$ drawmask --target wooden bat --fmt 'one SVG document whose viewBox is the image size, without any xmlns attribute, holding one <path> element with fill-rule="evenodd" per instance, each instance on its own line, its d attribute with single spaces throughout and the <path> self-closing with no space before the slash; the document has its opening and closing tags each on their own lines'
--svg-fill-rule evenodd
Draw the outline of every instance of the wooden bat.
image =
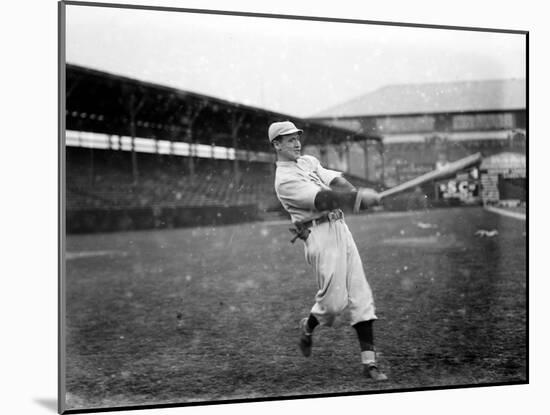
<svg viewBox="0 0 550 415">
<path fill-rule="evenodd" d="M 429 172 L 379 193 L 381 199 L 403 192 L 427 182 L 446 177 L 463 169 L 479 162 L 482 158 L 481 153 L 476 153 L 474 154 L 446 165 L 442 169 L 434 170 Z"/>
</svg>

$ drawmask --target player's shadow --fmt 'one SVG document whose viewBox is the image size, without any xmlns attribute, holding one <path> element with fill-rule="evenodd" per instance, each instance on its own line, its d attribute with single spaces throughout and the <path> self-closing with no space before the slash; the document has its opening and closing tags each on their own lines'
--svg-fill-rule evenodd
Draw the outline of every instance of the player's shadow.
<svg viewBox="0 0 550 415">
<path fill-rule="evenodd" d="M 57 399 L 45 398 L 39 398 L 34 400 L 36 403 L 40 405 L 53 412 L 57 413 Z"/>
</svg>

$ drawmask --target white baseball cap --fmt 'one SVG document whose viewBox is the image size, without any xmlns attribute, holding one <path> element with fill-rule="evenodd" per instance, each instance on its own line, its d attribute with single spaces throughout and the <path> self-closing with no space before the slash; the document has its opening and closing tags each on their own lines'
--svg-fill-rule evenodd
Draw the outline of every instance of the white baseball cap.
<svg viewBox="0 0 550 415">
<path fill-rule="evenodd" d="M 284 135 L 296 133 L 302 134 L 303 130 L 296 127 L 293 122 L 287 121 L 283 121 L 281 122 L 276 122 L 272 123 L 269 127 L 268 132 L 269 141 L 271 142 L 280 135 Z"/>
</svg>

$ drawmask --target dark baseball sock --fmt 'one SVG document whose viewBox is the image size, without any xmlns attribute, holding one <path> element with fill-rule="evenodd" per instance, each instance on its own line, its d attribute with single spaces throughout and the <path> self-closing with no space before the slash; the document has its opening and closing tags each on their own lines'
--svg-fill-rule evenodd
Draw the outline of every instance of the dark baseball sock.
<svg viewBox="0 0 550 415">
<path fill-rule="evenodd" d="M 310 333 L 313 332 L 313 331 L 318 324 L 319 326 L 319 322 L 317 319 L 314 315 L 310 314 L 309 316 L 306 324 L 308 329 Z"/>
<path fill-rule="evenodd" d="M 357 333 L 360 345 L 361 351 L 374 351 L 373 328 L 373 320 L 369 320 L 367 321 L 362 321 L 353 325 L 353 326 Z"/>
</svg>

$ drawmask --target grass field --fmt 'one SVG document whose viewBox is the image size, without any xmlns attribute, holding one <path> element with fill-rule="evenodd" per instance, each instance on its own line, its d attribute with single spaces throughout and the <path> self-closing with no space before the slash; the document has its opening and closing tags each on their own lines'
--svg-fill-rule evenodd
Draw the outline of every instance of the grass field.
<svg viewBox="0 0 550 415">
<path fill-rule="evenodd" d="M 527 381 L 526 248 L 526 222 L 489 213 L 480 208 L 457 208 L 413 213 L 384 213 L 346 218 L 362 257 L 377 305 L 376 340 L 382 367 L 391 380 L 376 384 L 362 378 L 358 342 L 345 313 L 332 328 L 322 327 L 315 332 L 313 356 L 306 360 L 297 348 L 297 322 L 309 312 L 316 288 L 313 276 L 305 262 L 301 242 L 289 244 L 288 224 L 281 222 L 245 224 L 231 226 L 93 235 L 67 236 L 66 291 L 66 380 L 68 409 L 323 394 L 382 390 Z M 494 237 L 475 235 L 479 229 L 499 231 Z"/>
</svg>

